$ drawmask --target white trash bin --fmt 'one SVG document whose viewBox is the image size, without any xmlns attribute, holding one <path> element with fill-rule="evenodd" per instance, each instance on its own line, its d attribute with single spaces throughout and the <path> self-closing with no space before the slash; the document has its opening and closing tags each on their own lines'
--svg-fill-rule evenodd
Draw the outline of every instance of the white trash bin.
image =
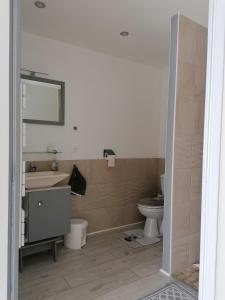
<svg viewBox="0 0 225 300">
<path fill-rule="evenodd" d="M 86 244 L 86 237 L 88 222 L 86 221 L 87 220 L 74 218 L 75 219 L 71 219 L 71 229 L 70 233 L 65 236 L 65 246 L 70 249 L 79 249 Z"/>
</svg>

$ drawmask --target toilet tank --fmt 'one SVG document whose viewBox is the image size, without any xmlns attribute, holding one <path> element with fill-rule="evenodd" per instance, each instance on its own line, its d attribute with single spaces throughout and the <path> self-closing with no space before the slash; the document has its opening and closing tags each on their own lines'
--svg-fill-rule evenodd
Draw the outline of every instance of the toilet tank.
<svg viewBox="0 0 225 300">
<path fill-rule="evenodd" d="M 162 195 L 164 195 L 164 175 L 163 173 L 160 177 L 161 189 Z"/>
</svg>

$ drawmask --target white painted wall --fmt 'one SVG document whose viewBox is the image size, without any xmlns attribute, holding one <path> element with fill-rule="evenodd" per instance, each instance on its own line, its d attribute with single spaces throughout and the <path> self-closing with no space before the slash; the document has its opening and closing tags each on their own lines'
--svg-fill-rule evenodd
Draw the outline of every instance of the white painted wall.
<svg viewBox="0 0 225 300">
<path fill-rule="evenodd" d="M 0 42 L 1 46 L 0 65 L 0 86 L 1 94 L 0 103 L 1 107 L 0 112 L 0 141 L 1 145 L 0 156 L 0 164 L 1 168 L 0 175 L 0 300 L 7 300 L 8 276 L 8 217 L 9 195 L 9 53 L 10 15 L 10 1 L 0 1 Z"/>
<path fill-rule="evenodd" d="M 66 114 L 65 127 L 44 125 L 27 125 L 27 144 L 26 151 L 44 151 L 49 144 L 64 153 L 57 158 L 70 159 L 81 159 L 102 158 L 103 148 L 113 148 L 120 158 L 158 157 L 163 155 L 164 143 L 162 142 L 165 105 L 165 88 L 164 77 L 165 71 L 148 66 L 142 65 L 60 42 L 24 33 L 22 41 L 22 67 L 48 73 L 50 78 L 65 81 L 66 85 Z M 78 131 L 73 131 L 73 126 L 78 126 Z"/>
</svg>

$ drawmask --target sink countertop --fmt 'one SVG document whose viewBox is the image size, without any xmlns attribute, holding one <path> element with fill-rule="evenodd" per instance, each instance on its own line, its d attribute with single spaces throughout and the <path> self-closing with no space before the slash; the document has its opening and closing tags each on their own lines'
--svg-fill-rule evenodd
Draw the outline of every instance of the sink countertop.
<svg viewBox="0 0 225 300">
<path fill-rule="evenodd" d="M 57 186 L 42 188 L 26 189 L 26 192 L 30 192 L 28 193 L 42 191 L 54 190 L 67 189 L 71 189 L 71 186 L 67 185 L 65 186 Z"/>
<path fill-rule="evenodd" d="M 33 189 L 41 189 L 58 186 L 57 184 L 64 181 L 65 179 L 69 178 L 70 174 L 58 171 L 45 171 L 41 172 L 36 171 L 38 172 L 29 172 L 25 173 L 25 187 L 30 190 Z M 60 185 L 67 185 L 67 181 L 66 183 L 63 184 L 63 183 Z"/>
</svg>

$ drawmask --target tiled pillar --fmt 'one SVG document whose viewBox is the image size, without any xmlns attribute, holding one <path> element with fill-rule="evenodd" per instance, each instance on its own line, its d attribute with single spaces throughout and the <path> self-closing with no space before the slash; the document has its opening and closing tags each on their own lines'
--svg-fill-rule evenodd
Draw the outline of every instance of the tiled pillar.
<svg viewBox="0 0 225 300">
<path fill-rule="evenodd" d="M 204 122 L 205 88 L 206 63 L 207 59 L 207 29 L 197 24 L 183 16 L 179 16 L 178 23 L 178 40 L 176 90 L 175 98 L 174 133 L 173 156 L 172 177 L 173 175 L 171 199 L 172 221 L 172 258 L 171 262 L 172 266 L 172 273 L 180 272 L 193 264 L 199 257 L 200 235 L 201 203 L 202 171 L 203 128 Z"/>
</svg>

